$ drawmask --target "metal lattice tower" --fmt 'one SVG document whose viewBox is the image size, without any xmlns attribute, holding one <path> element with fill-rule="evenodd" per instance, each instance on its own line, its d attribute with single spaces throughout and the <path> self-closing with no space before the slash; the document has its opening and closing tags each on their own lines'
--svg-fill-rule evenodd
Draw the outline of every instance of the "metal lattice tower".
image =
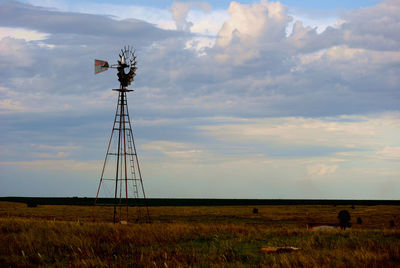
<svg viewBox="0 0 400 268">
<path fill-rule="evenodd" d="M 121 50 L 119 64 L 109 66 L 106 61 L 95 60 L 95 74 L 99 73 L 106 70 L 110 67 L 118 69 L 118 79 L 120 82 L 120 88 L 112 90 L 118 92 L 118 101 L 112 130 L 108 145 L 95 201 L 94 205 L 100 205 L 100 197 L 112 197 L 113 202 L 105 204 L 114 206 L 113 215 L 113 219 L 114 223 L 123 221 L 127 221 L 131 218 L 129 214 L 129 206 L 136 206 L 135 221 L 140 221 L 149 222 L 150 220 L 139 162 L 137 153 L 128 109 L 127 96 L 127 92 L 134 91 L 126 88 L 132 82 L 135 75 L 136 68 L 136 57 L 132 48 L 125 47 Z"/>
</svg>

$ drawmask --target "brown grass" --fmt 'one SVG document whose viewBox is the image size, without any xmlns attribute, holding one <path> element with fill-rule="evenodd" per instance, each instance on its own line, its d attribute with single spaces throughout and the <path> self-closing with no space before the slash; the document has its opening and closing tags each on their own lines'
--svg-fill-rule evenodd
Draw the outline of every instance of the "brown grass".
<svg viewBox="0 0 400 268">
<path fill-rule="evenodd" d="M 307 206 L 258 206 L 259 214 L 252 214 L 252 207 L 151 207 L 150 211 L 153 220 L 152 224 L 132 223 L 126 225 L 112 224 L 112 208 L 106 207 L 54 206 L 39 206 L 35 208 L 29 208 L 24 204 L 0 202 L 0 267 L 50 266 L 93 267 L 285 267 L 400 267 L 400 228 L 389 228 L 389 221 L 394 220 L 399 225 L 400 207 L 394 206 L 359 207 Z M 342 209 L 346 209 L 351 213 L 353 229 L 344 231 L 310 231 L 305 228 L 305 222 L 337 222 L 337 213 Z M 299 252 L 275 254 L 265 254 L 259 250 L 265 246 L 291 246 L 302 248 Z M 357 216 L 364 220 L 362 225 L 355 225 Z M 136 208 L 131 208 L 133 222 Z"/>
</svg>

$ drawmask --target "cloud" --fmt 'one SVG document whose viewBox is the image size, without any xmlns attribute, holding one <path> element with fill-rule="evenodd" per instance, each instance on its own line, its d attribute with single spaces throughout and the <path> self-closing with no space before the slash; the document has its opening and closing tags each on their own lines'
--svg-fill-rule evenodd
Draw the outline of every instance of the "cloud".
<svg viewBox="0 0 400 268">
<path fill-rule="evenodd" d="M 60 150 L 76 150 L 80 148 L 79 146 L 71 145 L 56 145 L 38 144 L 34 144 L 34 146 L 38 147 L 40 149 Z"/>
<path fill-rule="evenodd" d="M 291 21 L 291 17 L 287 16 L 287 8 L 279 2 L 271 2 L 263 1 L 259 4 L 255 3 L 251 6 L 234 2 L 231 2 L 228 10 L 231 16 L 230 20 L 226 21 L 218 34 L 217 44 L 222 47 L 226 47 L 234 41 L 234 38 L 238 38 L 243 45 L 248 45 L 253 44 L 259 41 L 275 42 L 279 41 L 285 37 L 285 31 L 287 23 Z"/>
<path fill-rule="evenodd" d="M 17 39 L 23 39 L 27 41 L 34 41 L 43 40 L 47 38 L 49 34 L 42 33 L 35 31 L 29 30 L 22 28 L 16 28 L 0 27 L 0 40 L 6 37 L 11 37 Z"/>
<path fill-rule="evenodd" d="M 225 21 L 229 19 L 229 14 L 227 10 L 221 9 L 209 9 L 211 10 L 206 9 L 200 10 L 202 9 L 192 9 L 188 14 L 188 19 L 194 24 L 190 29 L 192 33 L 197 33 L 204 36 L 212 37 L 214 40 Z"/>
<path fill-rule="evenodd" d="M 378 156 L 382 157 L 386 159 L 391 159 L 396 160 L 400 159 L 400 146 L 386 146 L 381 150 L 377 152 Z"/>
<path fill-rule="evenodd" d="M 286 146 L 305 146 L 309 148 L 314 146 L 331 147 L 344 151 L 357 149 L 366 150 L 375 150 L 385 144 L 396 144 L 399 140 L 392 135 L 400 130 L 399 119 L 397 114 L 388 114 L 375 117 L 355 116 L 341 116 L 333 118 L 296 118 L 292 117 L 253 119 L 240 120 L 228 118 L 226 123 L 199 127 L 207 135 L 211 135 L 221 141 L 228 141 L 240 144 L 254 144 L 258 146 L 275 145 L 279 144 Z"/>
<path fill-rule="evenodd" d="M 27 44 L 25 40 L 21 39 L 17 39 L 10 37 L 5 37 L 0 40 L 0 56 L 2 59 L 0 66 L 6 70 L 8 66 L 19 67 L 27 67 L 32 65 L 34 61 L 32 55 L 28 52 L 26 48 Z"/>
<path fill-rule="evenodd" d="M 320 164 L 316 164 L 318 165 L 307 166 L 307 170 L 309 175 L 312 176 L 323 176 L 331 174 L 332 174 L 340 167 L 337 165 L 332 165 Z"/>
<path fill-rule="evenodd" d="M 207 14 L 211 10 L 211 6 L 205 2 L 173 2 L 172 6 L 168 9 L 171 13 L 171 14 L 176 26 L 176 30 L 181 31 L 189 32 L 193 32 L 199 34 L 199 35 L 187 41 L 184 48 L 193 50 L 200 55 L 205 55 L 204 49 L 208 48 L 213 46 L 215 42 L 215 38 L 211 36 L 216 30 L 221 22 L 220 19 L 216 18 L 215 16 L 220 14 Z M 197 12 L 192 12 L 193 8 L 198 8 Z M 189 18 L 189 14 L 191 18 L 194 22 L 188 20 Z"/>
<path fill-rule="evenodd" d="M 199 145 L 188 144 L 180 142 L 164 141 L 154 141 L 149 143 L 141 145 L 141 149 L 149 151 L 157 151 L 162 154 L 168 157 L 175 159 L 187 159 L 191 161 L 203 161 L 205 158 L 205 152 L 201 149 Z"/>
<path fill-rule="evenodd" d="M 131 18 L 122 20 L 115 20 L 107 16 L 49 10 L 17 2 L 9 2 L 1 3 L 2 15 L 0 19 L 0 25 L 6 27 L 17 27 L 40 32 L 47 34 L 51 34 L 46 42 L 58 45 L 65 44 L 65 40 L 70 42 L 79 40 L 78 43 L 87 45 L 91 45 L 105 38 L 114 39 L 114 42 L 129 37 L 129 39 L 134 40 L 136 44 L 148 44 L 153 41 L 162 39 L 172 35 L 178 35 L 175 33 L 160 29 L 151 24 L 144 21 Z M 80 39 L 75 37 L 80 35 Z M 58 41 L 63 40 L 63 42 Z"/>
<path fill-rule="evenodd" d="M 175 21 L 176 27 L 177 30 L 182 31 L 190 31 L 190 27 L 192 27 L 193 23 L 186 21 L 187 14 L 189 13 L 191 7 L 191 3 L 178 2 L 174 2 L 171 8 L 170 9 L 172 17 Z"/>
<path fill-rule="evenodd" d="M 175 29 L 175 25 L 171 18 L 170 12 L 164 9 L 150 6 L 145 6 L 132 3 L 115 3 L 83 1 L 78 2 L 72 1 L 55 1 L 29 0 L 28 3 L 35 6 L 46 7 L 47 9 L 71 13 L 72 12 L 99 15 L 106 15 L 114 19 L 119 20 L 134 18 L 148 22 L 162 29 L 167 29 L 171 30 Z"/>
<path fill-rule="evenodd" d="M 99 170 L 100 162 L 88 161 L 84 162 L 72 160 L 56 160 L 50 159 L 52 160 L 46 160 L 24 161 L 20 161 L 8 162 L 6 161 L 0 162 L 0 166 L 17 166 L 20 168 L 31 170 L 46 170 L 62 172 L 95 172 Z"/>
<path fill-rule="evenodd" d="M 271 2 L 264 1 L 250 5 L 240 4 L 232 1 L 228 10 L 231 18 L 224 23 L 221 29 L 218 33 L 218 38 L 216 44 L 219 52 L 216 56 L 217 62 L 226 62 L 230 57 L 235 65 L 239 65 L 247 61 L 257 58 L 262 57 L 261 50 L 266 50 L 260 47 L 261 46 L 270 49 L 276 48 L 278 43 L 285 39 L 287 23 L 291 22 L 291 17 L 287 15 L 287 7 L 278 2 Z"/>
<path fill-rule="evenodd" d="M 19 111 L 23 111 L 24 109 L 24 108 L 19 101 L 15 101 L 10 99 L 2 99 L 4 100 L 0 100 L 0 111 L 2 110 L 15 111 L 15 110 Z"/>
<path fill-rule="evenodd" d="M 169 9 L 171 13 L 176 25 L 176 29 L 180 31 L 190 31 L 190 29 L 193 25 L 193 23 L 189 21 L 187 21 L 187 17 L 189 12 L 191 8 L 196 7 L 204 11 L 208 11 L 212 8 L 211 7 L 208 3 L 204 2 L 174 2 L 172 6 Z"/>
<path fill-rule="evenodd" d="M 70 155 L 69 153 L 65 152 L 58 152 L 54 154 L 48 153 L 39 153 L 39 158 L 48 158 L 52 159 L 57 158 L 64 158 Z"/>
<path fill-rule="evenodd" d="M 350 12 L 344 16 L 344 23 L 340 26 L 343 33 L 343 37 L 345 42 L 354 47 L 362 47 L 367 49 L 382 50 L 387 50 L 398 51 L 400 39 L 399 34 L 393 34 L 400 31 L 400 19 L 397 15 L 400 11 L 400 5 L 398 1 L 394 0 L 386 0 L 374 6 L 363 8 Z"/>
</svg>

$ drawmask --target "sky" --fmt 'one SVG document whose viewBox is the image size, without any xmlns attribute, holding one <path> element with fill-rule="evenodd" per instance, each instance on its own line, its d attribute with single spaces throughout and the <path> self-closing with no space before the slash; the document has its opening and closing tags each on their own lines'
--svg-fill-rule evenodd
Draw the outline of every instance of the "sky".
<svg viewBox="0 0 400 268">
<path fill-rule="evenodd" d="M 95 196 L 114 116 L 117 96 L 111 89 L 120 86 L 114 69 L 94 76 L 94 58 L 116 63 L 119 51 L 125 44 L 134 46 L 137 54 L 138 68 L 128 102 L 147 197 L 192 198 L 267 198 L 342 199 L 400 199 L 400 0 L 368 1 L 212 1 L 201 2 L 187 1 L 52 1 L 46 0 L 0 1 L 0 196 Z"/>
</svg>

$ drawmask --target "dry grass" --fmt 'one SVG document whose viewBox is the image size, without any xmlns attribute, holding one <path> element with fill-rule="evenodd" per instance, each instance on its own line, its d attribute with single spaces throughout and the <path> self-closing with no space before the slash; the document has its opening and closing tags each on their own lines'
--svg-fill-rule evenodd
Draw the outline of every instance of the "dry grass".
<svg viewBox="0 0 400 268">
<path fill-rule="evenodd" d="M 388 267 L 400 266 L 400 228 L 389 228 L 389 220 L 399 223 L 400 207 L 392 206 L 360 207 L 306 206 L 258 206 L 259 214 L 252 214 L 252 207 L 154 207 L 149 209 L 154 223 L 148 224 L 134 224 L 122 225 L 109 223 L 112 219 L 112 208 L 102 207 L 95 208 L 72 206 L 40 206 L 36 208 L 29 208 L 24 204 L 2 202 L 0 206 L 0 267 L 50 266 L 95 267 L 239 267 L 247 266 L 254 267 Z M 305 228 L 305 222 L 336 222 L 337 213 L 342 209 L 348 209 L 352 216 L 352 224 L 360 216 L 363 220 L 363 225 L 355 225 L 351 230 L 341 231 L 310 231 Z M 301 248 L 301 252 L 276 254 L 264 254 L 259 251 L 262 246 L 293 246 Z M 137 210 L 131 208 L 132 214 Z"/>
</svg>

